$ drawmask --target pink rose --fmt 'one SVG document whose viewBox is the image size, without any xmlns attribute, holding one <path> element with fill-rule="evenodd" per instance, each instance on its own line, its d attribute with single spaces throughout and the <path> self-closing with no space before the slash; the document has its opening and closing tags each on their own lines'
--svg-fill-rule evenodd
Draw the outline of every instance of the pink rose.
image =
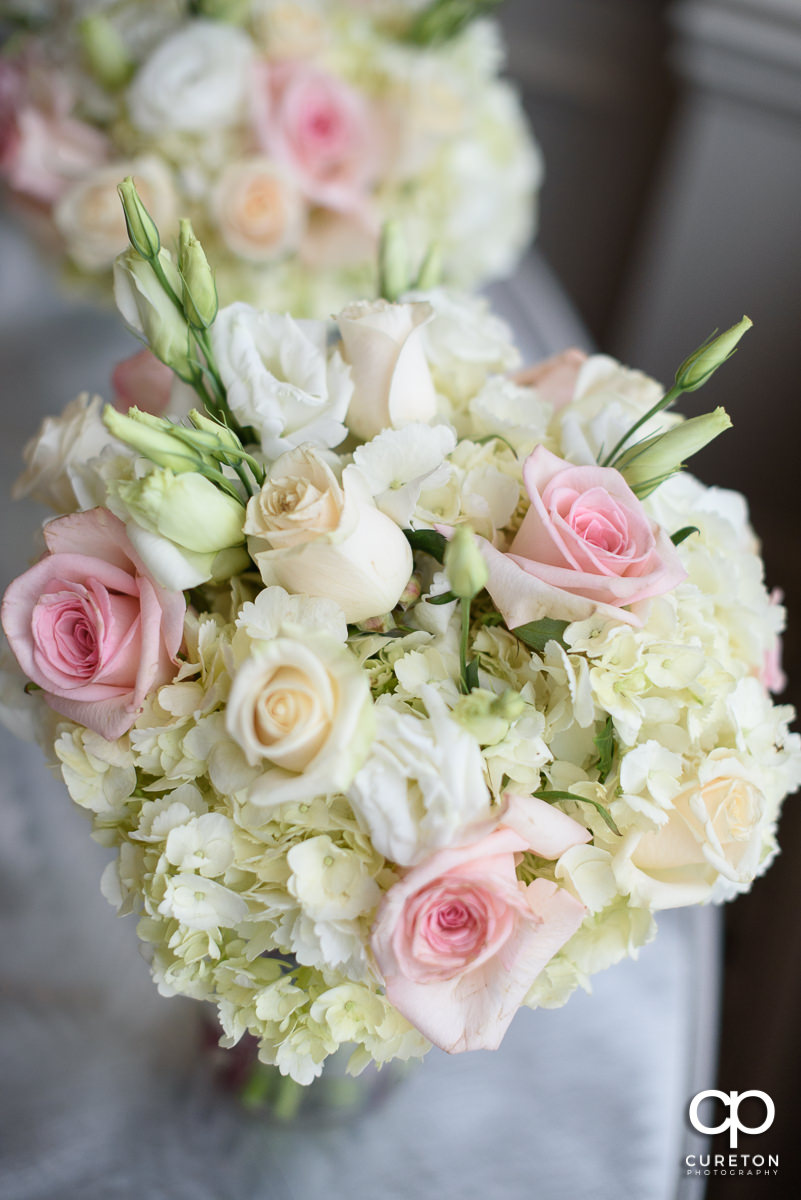
<svg viewBox="0 0 801 1200">
<path fill-rule="evenodd" d="M 16 192 L 49 205 L 53 204 L 74 181 L 104 160 L 107 150 L 107 141 L 98 131 L 69 115 L 69 99 L 64 88 L 51 79 L 45 83 L 46 77 L 35 79 L 36 91 L 43 93 L 34 100 L 29 96 L 29 83 L 19 66 L 0 59 L 0 170 Z"/>
<path fill-rule="evenodd" d="M 516 878 L 516 855 L 527 849 L 555 860 L 571 846 L 589 841 L 588 830 L 541 800 L 510 795 L 505 812 L 494 829 L 471 844 L 435 853 L 419 866 L 407 871 L 383 898 L 371 934 L 372 951 L 390 1002 L 431 1042 L 449 1052 L 497 1048 L 517 1010 L 540 971 L 581 925 L 586 910 L 571 894 L 542 878 L 526 886 Z"/>
<path fill-rule="evenodd" d="M 263 66 L 257 71 L 254 117 L 257 138 L 262 149 L 290 168 L 298 185 L 310 200 L 324 207 L 366 216 L 367 191 L 377 169 L 377 147 L 369 112 L 363 97 L 340 80 L 301 61 L 288 61 L 269 67 Z"/>
<path fill-rule="evenodd" d="M 572 348 L 523 369 L 513 375 L 513 381 L 520 386 L 536 388 L 539 396 L 552 405 L 555 411 L 559 411 L 572 401 L 580 371 L 587 359 L 586 353 L 576 348 Z"/>
<path fill-rule="evenodd" d="M 640 624 L 638 616 L 622 607 L 669 591 L 687 576 L 669 536 L 648 515 L 618 470 L 591 465 L 574 466 L 539 445 L 525 462 L 522 475 L 531 504 L 507 554 L 482 541 L 482 548 L 490 573 L 487 589 L 510 629 L 546 617 L 571 621 L 585 619 L 597 611 L 632 624 Z"/>
<path fill-rule="evenodd" d="M 49 553 L 8 587 L 2 604 L 2 623 L 10 645 L 24 673 L 43 690 L 45 701 L 57 712 L 84 725 L 111 741 L 125 733 L 133 724 L 147 694 L 175 676 L 175 657 L 182 642 L 185 601 L 182 593 L 165 591 L 146 571 L 127 538 L 123 523 L 102 507 L 56 519 L 45 526 L 44 534 Z"/>
<path fill-rule="evenodd" d="M 115 393 L 114 407 L 126 413 L 130 407 L 136 407 L 144 412 L 159 416 L 165 413 L 170 403 L 172 387 L 175 377 L 173 371 L 163 363 L 148 349 L 144 348 L 116 365 L 112 374 L 112 383 Z"/>
</svg>

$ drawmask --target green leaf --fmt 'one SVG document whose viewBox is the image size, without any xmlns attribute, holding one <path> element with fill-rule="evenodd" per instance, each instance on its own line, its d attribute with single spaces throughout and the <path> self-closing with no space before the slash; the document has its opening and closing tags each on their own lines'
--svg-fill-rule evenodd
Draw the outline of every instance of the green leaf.
<svg viewBox="0 0 801 1200">
<path fill-rule="evenodd" d="M 685 540 L 693 533 L 700 533 L 700 530 L 694 526 L 688 526 L 682 528 L 671 536 L 672 543 L 676 546 L 680 545 Z"/>
<path fill-rule="evenodd" d="M 511 630 L 514 636 L 539 653 L 543 653 L 546 645 L 551 640 L 557 641 L 562 648 L 567 648 L 562 635 L 570 622 L 546 617 L 538 621 L 529 623 Z"/>
<path fill-rule="evenodd" d="M 465 681 L 468 693 L 479 686 L 479 668 L 477 659 L 473 659 L 467 665 L 465 673 Z"/>
<path fill-rule="evenodd" d="M 447 591 L 432 597 L 430 596 L 426 599 L 426 603 L 437 606 L 453 602 L 459 598 L 451 591 Z"/>
<path fill-rule="evenodd" d="M 605 783 L 611 770 L 615 754 L 614 729 L 612 717 L 608 716 L 600 733 L 595 736 L 594 743 L 598 751 L 598 761 L 596 765 L 599 773 L 599 782 Z"/>
<path fill-rule="evenodd" d="M 403 531 L 413 551 L 427 553 L 441 563 L 443 562 L 445 550 L 448 543 L 444 535 L 434 530 L 427 529 L 417 530 L 408 529 Z"/>
<path fill-rule="evenodd" d="M 23 690 L 25 694 L 30 695 L 43 690 L 41 686 L 37 684 L 32 681 L 30 681 L 25 684 Z"/>
<path fill-rule="evenodd" d="M 564 791 L 554 791 L 546 790 L 533 793 L 536 797 L 549 803 L 553 803 L 562 800 L 568 800 L 579 803 L 588 803 L 597 810 L 613 833 L 618 836 L 622 836 L 608 809 L 598 801 Z"/>
</svg>

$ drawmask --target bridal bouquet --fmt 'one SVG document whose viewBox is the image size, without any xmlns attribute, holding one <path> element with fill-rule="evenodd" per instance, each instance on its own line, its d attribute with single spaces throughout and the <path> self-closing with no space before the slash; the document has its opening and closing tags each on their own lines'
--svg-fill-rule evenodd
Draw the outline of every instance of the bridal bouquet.
<svg viewBox="0 0 801 1200">
<path fill-rule="evenodd" d="M 432 1043 L 450 1052 L 497 1047 L 520 1005 L 552 1007 L 655 935 L 654 912 L 667 907 L 726 900 L 748 889 L 774 858 L 780 802 L 801 781 L 801 744 L 788 730 L 792 709 L 773 706 L 783 609 L 765 589 L 757 544 L 739 493 L 704 486 L 679 466 L 730 423 L 723 409 L 685 419 L 669 410 L 675 398 L 695 392 L 733 351 L 750 321 L 710 340 L 683 363 L 670 390 L 607 357 L 569 351 L 522 373 L 507 330 L 480 299 L 439 288 L 415 289 L 391 236 L 385 241 L 381 298 L 344 307 L 334 329 L 236 303 L 219 311 L 206 255 L 184 222 L 176 258 L 165 249 L 129 181 L 122 189 L 133 247 L 116 263 L 117 301 L 132 326 L 193 386 L 198 404 L 181 422 L 136 409 L 125 414 L 82 396 L 31 441 L 19 490 L 51 501 L 62 515 L 44 525 L 44 554 L 5 593 L 2 622 L 22 674 L 16 693 L 75 802 L 91 814 L 95 839 L 118 852 L 101 879 L 104 893 L 121 913 L 134 912 L 158 990 L 216 1004 L 226 1047 L 250 1033 L 264 1062 L 306 1085 L 341 1044 L 353 1047 L 350 1069 L 423 1054 Z"/>
<path fill-rule="evenodd" d="M 178 213 L 189 216 L 215 262 L 220 295 L 302 315 L 326 316 L 348 300 L 375 291 L 375 245 L 382 222 L 398 218 L 413 250 L 437 243 L 446 278 L 465 287 L 510 273 L 530 239 L 541 162 L 513 87 L 498 77 L 504 55 L 497 23 L 484 17 L 500 0 L 84 0 L 66 0 L 43 11 L 38 24 L 26 5 L 27 18 L 0 54 L 0 177 L 42 241 L 65 262 L 74 282 L 107 287 L 114 259 L 127 243 L 116 193 L 117 182 L 130 172 L 155 219 L 169 228 Z"/>
</svg>

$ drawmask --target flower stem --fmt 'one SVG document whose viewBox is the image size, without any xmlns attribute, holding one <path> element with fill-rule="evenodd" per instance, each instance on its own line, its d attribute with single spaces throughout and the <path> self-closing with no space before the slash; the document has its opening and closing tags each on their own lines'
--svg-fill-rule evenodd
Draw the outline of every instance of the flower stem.
<svg viewBox="0 0 801 1200">
<path fill-rule="evenodd" d="M 636 421 L 620 439 L 613 449 L 606 457 L 601 465 L 605 467 L 612 466 L 620 452 L 638 430 L 648 421 L 659 412 L 670 406 L 685 390 L 680 386 L 675 384 L 666 394 L 642 416 Z"/>
<path fill-rule="evenodd" d="M 467 656 L 470 626 L 471 599 L 463 599 L 460 601 L 461 609 L 460 667 L 461 677 L 460 681 L 462 694 L 469 695 L 471 690 L 468 680 Z"/>
</svg>

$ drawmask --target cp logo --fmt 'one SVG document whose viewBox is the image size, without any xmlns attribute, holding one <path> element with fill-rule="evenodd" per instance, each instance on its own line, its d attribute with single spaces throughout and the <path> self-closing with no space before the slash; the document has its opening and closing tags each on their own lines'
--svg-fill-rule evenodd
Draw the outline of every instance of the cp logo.
<svg viewBox="0 0 801 1200">
<path fill-rule="evenodd" d="M 714 1135 L 729 1129 L 730 1150 L 738 1147 L 738 1135 L 741 1130 L 750 1134 L 758 1134 L 766 1131 L 773 1123 L 775 1116 L 775 1107 L 771 1097 L 761 1090 L 751 1090 L 741 1093 L 734 1091 L 727 1093 L 714 1089 L 710 1089 L 697 1094 L 693 1099 L 689 1108 L 690 1121 L 696 1130 L 707 1135 Z M 707 1126 L 699 1120 L 698 1111 L 701 1104 L 707 1098 L 719 1099 L 730 1111 L 730 1116 L 719 1125 L 714 1127 Z M 742 1101 L 750 1097 L 756 1097 L 764 1104 L 766 1112 L 765 1120 L 757 1127 L 745 1126 L 739 1119 L 739 1108 Z"/>
</svg>

